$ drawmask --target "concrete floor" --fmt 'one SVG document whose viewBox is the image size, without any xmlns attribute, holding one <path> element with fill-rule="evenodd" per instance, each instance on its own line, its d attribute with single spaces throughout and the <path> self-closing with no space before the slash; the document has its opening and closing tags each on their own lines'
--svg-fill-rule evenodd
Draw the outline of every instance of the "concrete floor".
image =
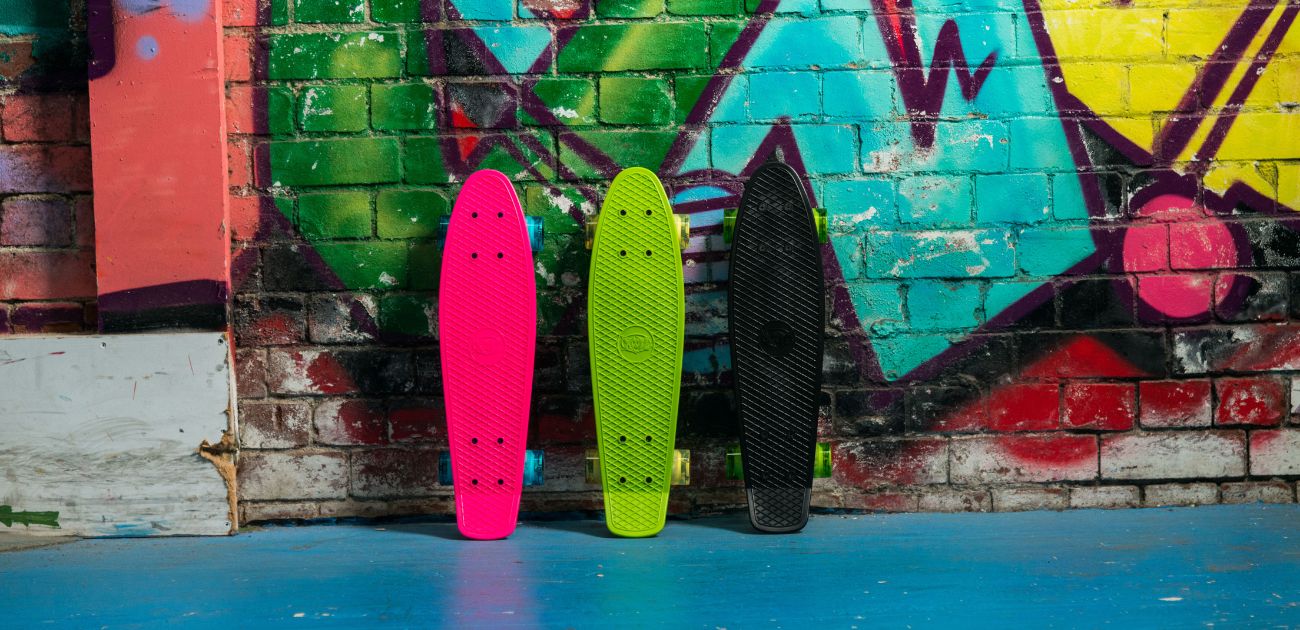
<svg viewBox="0 0 1300 630">
<path fill-rule="evenodd" d="M 779 536 L 753 534 L 742 515 L 671 522 L 657 539 L 614 540 L 597 521 L 524 523 L 510 540 L 484 543 L 461 540 L 452 523 L 278 527 L 257 529 L 229 538 L 100 539 L 0 554 L 0 619 L 5 627 L 159 625 L 169 622 L 228 628 L 290 623 L 323 626 L 551 626 L 797 627 L 1008 626 L 1083 626 L 1300 625 L 1300 505 L 1249 505 L 1193 508 L 996 514 L 816 516 L 802 534 Z"/>
</svg>

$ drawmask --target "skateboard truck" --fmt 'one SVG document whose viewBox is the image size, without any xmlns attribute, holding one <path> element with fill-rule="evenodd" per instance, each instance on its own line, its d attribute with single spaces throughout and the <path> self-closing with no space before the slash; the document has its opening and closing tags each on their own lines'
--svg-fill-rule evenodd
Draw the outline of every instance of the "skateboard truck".
<svg viewBox="0 0 1300 630">
<path fill-rule="evenodd" d="M 830 442 L 818 442 L 815 449 L 813 472 L 813 478 L 828 478 L 832 476 L 832 459 Z M 725 458 L 725 475 L 728 480 L 743 480 L 742 453 L 739 444 L 728 445 Z"/>
<path fill-rule="evenodd" d="M 525 453 L 525 459 L 523 475 L 523 483 L 524 487 L 537 486 L 544 484 L 544 450 L 527 449 Z M 449 486 L 453 484 L 453 476 L 449 451 L 440 451 L 438 462 L 438 481 L 439 485 Z"/>
<path fill-rule="evenodd" d="M 676 238 L 679 249 L 684 250 L 689 246 L 690 234 L 690 220 L 688 215 L 674 215 L 673 218 L 676 234 Z M 592 216 L 587 219 L 584 230 L 584 238 L 585 248 L 590 251 L 594 246 L 599 221 L 597 216 Z M 625 210 L 621 213 L 626 214 Z"/>
<path fill-rule="evenodd" d="M 524 218 L 529 240 L 531 251 L 535 253 L 544 250 L 545 234 L 544 221 L 541 217 L 531 216 L 525 216 Z M 440 248 L 445 246 L 450 224 L 450 215 L 443 215 L 439 220 L 437 236 Z"/>
<path fill-rule="evenodd" d="M 671 485 L 684 486 L 690 484 L 690 451 L 685 449 L 674 449 L 671 479 Z M 587 484 L 596 485 L 601 485 L 601 477 L 599 455 L 598 449 L 587 449 L 585 453 L 585 480 Z"/>
<path fill-rule="evenodd" d="M 824 244 L 828 242 L 828 211 L 824 208 L 812 208 L 813 214 L 817 230 L 818 243 Z M 723 230 L 722 235 L 725 243 L 730 244 L 733 238 L 736 218 L 738 210 L 734 208 L 728 208 L 724 210 L 722 226 Z"/>
</svg>

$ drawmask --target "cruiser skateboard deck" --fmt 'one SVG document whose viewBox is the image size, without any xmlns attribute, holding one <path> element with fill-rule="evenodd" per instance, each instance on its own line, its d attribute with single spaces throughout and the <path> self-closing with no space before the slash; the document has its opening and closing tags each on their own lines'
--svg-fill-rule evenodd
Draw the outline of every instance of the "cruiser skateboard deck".
<svg viewBox="0 0 1300 630">
<path fill-rule="evenodd" d="M 803 186 L 794 170 L 783 163 L 771 162 L 760 167 L 746 183 L 738 211 L 724 217 L 724 237 L 731 241 L 728 307 L 734 386 L 741 426 L 740 465 L 745 483 L 751 523 L 758 530 L 775 533 L 799 531 L 807 522 L 815 458 L 828 473 L 829 449 L 816 442 L 825 320 L 825 291 L 820 243 L 825 241 L 825 216 L 812 209 Z"/>
<path fill-rule="evenodd" d="M 532 252 L 542 247 L 541 219 L 525 216 L 509 179 L 498 171 L 482 170 L 470 175 L 461 190 L 445 229 L 439 296 L 439 331 L 450 453 L 440 464 L 441 481 L 453 483 L 458 529 L 470 539 L 497 539 L 509 536 L 515 529 L 523 484 L 540 478 L 541 464 L 539 454 L 525 451 L 533 374 L 537 309 Z"/>
<path fill-rule="evenodd" d="M 588 333 L 599 453 L 588 458 L 589 474 L 598 470 L 603 489 L 607 528 L 618 536 L 641 537 L 657 535 L 665 523 L 670 484 L 687 476 L 689 461 L 674 449 L 684 338 L 684 290 L 681 251 L 689 236 L 687 218 L 674 216 L 658 177 L 644 168 L 629 168 L 614 178 L 597 219 L 588 223 L 588 246 L 592 249 L 588 301 Z"/>
</svg>

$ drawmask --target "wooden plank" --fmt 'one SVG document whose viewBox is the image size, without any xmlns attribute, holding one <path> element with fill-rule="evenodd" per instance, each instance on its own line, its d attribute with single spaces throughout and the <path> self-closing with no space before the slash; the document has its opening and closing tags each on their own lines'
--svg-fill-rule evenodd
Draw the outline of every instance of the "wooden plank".
<svg viewBox="0 0 1300 630">
<path fill-rule="evenodd" d="M 220 467 L 202 457 L 197 449 L 204 440 L 218 444 L 226 430 L 233 434 L 230 344 L 223 332 L 116 336 L 18 337 L 0 340 L 0 469 L 0 530 L 42 535 L 125 536 L 225 534 L 233 530 L 231 494 Z"/>
<path fill-rule="evenodd" d="M 100 329 L 108 333 L 179 327 L 220 331 L 225 327 L 229 286 L 228 178 L 220 17 L 221 0 L 174 2 L 88 0 L 88 27 L 93 55 L 89 82 Z"/>
</svg>

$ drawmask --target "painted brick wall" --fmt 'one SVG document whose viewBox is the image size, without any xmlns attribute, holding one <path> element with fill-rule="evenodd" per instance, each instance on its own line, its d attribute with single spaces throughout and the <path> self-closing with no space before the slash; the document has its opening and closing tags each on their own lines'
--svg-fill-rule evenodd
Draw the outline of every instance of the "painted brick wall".
<svg viewBox="0 0 1300 630">
<path fill-rule="evenodd" d="M 94 245 L 87 103 L 84 6 L 80 3 L 52 2 L 0 2 L 0 333 L 71 332 L 95 328 Z"/>
<path fill-rule="evenodd" d="M 587 265 L 580 232 L 616 171 L 634 165 L 656 169 L 695 228 L 687 259 L 688 338 L 678 445 L 693 450 L 693 487 L 674 490 L 673 511 L 696 512 L 744 505 L 740 483 L 723 477 L 724 448 L 736 440 L 726 328 L 726 248 L 720 236 L 721 209 L 734 206 L 745 174 L 776 153 L 797 168 L 831 218 L 829 321 L 821 436 L 835 444 L 834 478 L 816 484 L 818 506 L 894 510 L 988 510 L 1294 500 L 1300 461 L 1300 42 L 1294 2 L 887 0 L 446 0 L 226 0 L 225 8 L 241 435 L 240 488 L 244 519 L 450 511 L 450 488 L 436 485 L 436 452 L 446 446 L 436 335 L 437 225 L 465 177 L 477 168 L 498 168 L 515 180 L 528 213 L 544 217 L 549 239 L 536 267 L 541 313 L 531 445 L 547 451 L 546 485 L 525 494 L 525 510 L 596 510 L 600 492 L 583 481 L 583 450 L 594 443 L 583 307 Z"/>
</svg>

